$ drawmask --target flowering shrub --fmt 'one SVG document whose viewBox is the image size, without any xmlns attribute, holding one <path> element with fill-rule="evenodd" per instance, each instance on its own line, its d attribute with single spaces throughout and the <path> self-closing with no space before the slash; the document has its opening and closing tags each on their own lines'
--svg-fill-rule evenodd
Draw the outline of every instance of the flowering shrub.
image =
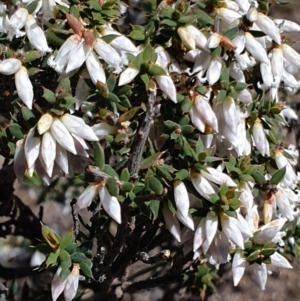
<svg viewBox="0 0 300 301">
<path fill-rule="evenodd" d="M 283 34 L 292 31 L 300 31 L 300 26 L 288 20 L 275 20 L 267 16 L 268 1 L 241 0 L 143 1 L 133 11 L 122 2 L 115 0 L 99 1 L 59 0 L 13 0 L 0 2 L 1 80 L 6 84 L 1 96 L 1 114 L 5 121 L 1 129 L 0 154 L 10 161 L 19 184 L 31 178 L 39 179 L 47 186 L 66 176 L 70 184 L 82 187 L 81 194 L 75 195 L 71 203 L 74 228 L 61 238 L 50 226 L 42 225 L 41 236 L 18 230 L 17 234 L 31 239 L 36 248 L 46 256 L 39 264 L 41 270 L 51 271 L 53 280 L 44 294 L 51 294 L 54 301 L 63 293 L 65 301 L 80 300 L 82 288 L 117 294 L 173 283 L 202 295 L 213 291 L 218 266 L 231 262 L 234 286 L 238 284 L 246 269 L 253 272 L 261 289 L 265 289 L 268 274 L 274 267 L 293 268 L 283 253 L 287 235 L 291 246 L 297 237 L 298 214 L 298 175 L 294 170 L 299 155 L 294 145 L 286 145 L 280 129 L 287 124 L 285 118 L 297 118 L 295 112 L 282 100 L 299 90 L 300 56 Z M 151 265 L 154 277 L 144 281 L 126 281 L 127 268 L 138 259 Z M 3 208 L 10 207 L 11 197 L 0 202 Z M 28 227 L 35 227 L 36 217 L 30 215 Z M 126 21 L 130 12 L 136 12 L 135 20 Z M 155 278 L 159 265 L 167 267 Z M 3 209 L 3 215 L 11 216 L 10 210 Z M 11 221 L 18 227 L 16 215 Z M 147 253 L 152 249 L 157 253 L 152 256 Z M 2 180 L 2 189 L 9 182 Z M 3 230 L 2 236 L 12 233 Z"/>
</svg>

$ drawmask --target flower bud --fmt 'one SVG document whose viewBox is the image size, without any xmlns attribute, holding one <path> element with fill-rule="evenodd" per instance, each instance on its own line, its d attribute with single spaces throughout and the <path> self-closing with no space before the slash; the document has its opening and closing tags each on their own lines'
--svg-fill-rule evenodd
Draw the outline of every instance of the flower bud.
<svg viewBox="0 0 300 301">
<path fill-rule="evenodd" d="M 34 97 L 33 92 L 33 87 L 28 75 L 27 70 L 25 67 L 21 66 L 19 70 L 15 73 L 15 83 L 17 90 L 18 96 L 29 109 L 32 109 L 33 97 Z"/>
<path fill-rule="evenodd" d="M 44 134 L 45 132 L 49 130 L 53 121 L 53 118 L 51 114 L 47 113 L 43 115 L 42 115 L 37 124 L 37 129 L 40 135 Z"/>
<path fill-rule="evenodd" d="M 139 74 L 139 70 L 133 67 L 129 67 L 123 71 L 120 76 L 119 81 L 119 86 L 125 85 L 129 83 Z"/>
<path fill-rule="evenodd" d="M 167 75 L 162 75 L 158 76 L 155 76 L 155 79 L 157 83 L 160 88 L 168 97 L 170 99 L 175 103 L 177 103 L 176 88 L 171 77 Z"/>
<path fill-rule="evenodd" d="M 168 229 L 175 239 L 179 242 L 181 242 L 181 232 L 180 225 L 177 219 L 167 207 L 168 206 L 164 206 L 162 210 L 166 225 Z"/>
<path fill-rule="evenodd" d="M 5 75 L 11 75 L 15 73 L 19 70 L 22 65 L 21 61 L 17 59 L 13 58 L 9 58 L 11 59 L 6 59 L 1 62 L 0 65 L 0 73 L 4 74 Z"/>
<path fill-rule="evenodd" d="M 262 13 L 258 13 L 256 23 L 260 29 L 276 42 L 279 46 L 281 43 L 281 37 L 278 29 L 272 20 Z"/>
<path fill-rule="evenodd" d="M 269 147 L 269 143 L 266 137 L 266 135 L 263 128 L 261 120 L 258 117 L 253 125 L 252 134 L 254 142 L 254 143 L 257 149 L 263 156 L 267 155 L 268 157 L 270 154 Z"/>
<path fill-rule="evenodd" d="M 283 54 L 284 58 L 290 63 L 298 68 L 300 68 L 300 54 L 293 49 L 293 48 L 286 44 L 282 44 L 281 47 Z"/>
<path fill-rule="evenodd" d="M 187 190 L 185 184 L 179 180 L 175 180 L 173 184 L 174 186 L 174 197 L 177 210 L 183 215 L 181 216 L 186 216 L 188 215 L 189 207 L 189 199 Z"/>
<path fill-rule="evenodd" d="M 77 200 L 76 205 L 76 212 L 77 212 L 82 209 L 89 207 L 93 200 L 96 196 L 99 190 L 99 183 L 97 186 L 94 182 L 84 189 L 84 190 L 80 195 Z"/>
<path fill-rule="evenodd" d="M 195 49 L 196 45 L 195 39 L 194 38 L 192 34 L 189 30 L 188 26 L 182 26 L 177 29 L 177 32 L 183 44 L 188 50 Z"/>
<path fill-rule="evenodd" d="M 263 62 L 267 64 L 269 64 L 269 60 L 267 56 L 266 50 L 264 48 L 250 33 L 246 32 L 245 35 L 245 42 L 246 40 L 245 46 L 248 52 L 256 59 L 261 62 Z"/>
</svg>

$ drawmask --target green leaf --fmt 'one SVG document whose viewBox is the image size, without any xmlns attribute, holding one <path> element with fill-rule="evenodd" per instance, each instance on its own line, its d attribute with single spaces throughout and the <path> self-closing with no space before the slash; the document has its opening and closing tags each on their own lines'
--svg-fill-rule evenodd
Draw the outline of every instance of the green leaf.
<svg viewBox="0 0 300 301">
<path fill-rule="evenodd" d="M 228 37 L 230 40 L 234 39 L 236 37 L 240 30 L 239 27 L 234 27 L 228 30 L 224 33 L 224 36 Z"/>
<path fill-rule="evenodd" d="M 48 256 L 46 261 L 46 265 L 47 267 L 51 266 L 55 266 L 57 262 L 58 258 L 58 257 L 60 253 L 61 252 L 57 251 L 55 252 L 51 252 Z"/>
<path fill-rule="evenodd" d="M 223 89 L 228 90 L 229 86 L 229 73 L 227 68 L 225 67 L 223 67 L 221 72 L 220 79 L 221 85 Z"/>
<path fill-rule="evenodd" d="M 155 178 L 157 177 L 152 176 L 146 179 L 148 183 L 150 189 L 156 193 L 154 194 L 161 195 L 163 192 L 163 186 L 159 179 Z"/>
<path fill-rule="evenodd" d="M 72 95 L 65 97 L 60 103 L 60 107 L 65 109 L 68 110 L 69 110 L 72 105 L 75 104 L 76 100 L 76 98 L 71 96 Z"/>
<path fill-rule="evenodd" d="M 94 143 L 93 150 L 94 156 L 95 166 L 99 167 L 100 170 L 103 170 L 105 164 L 105 160 L 104 151 L 100 143 Z"/>
<path fill-rule="evenodd" d="M 71 264 L 71 257 L 69 253 L 65 250 L 61 250 L 63 251 L 60 251 L 59 256 L 60 262 L 67 262 L 70 268 Z"/>
<path fill-rule="evenodd" d="M 37 122 L 36 119 L 31 110 L 24 106 L 21 109 L 22 115 L 25 121 L 27 121 L 30 125 L 34 126 L 36 123 Z"/>
<path fill-rule="evenodd" d="M 113 74 L 111 74 L 107 79 L 106 84 L 109 91 L 112 92 L 114 89 L 116 85 L 116 76 Z"/>
<path fill-rule="evenodd" d="M 38 0 L 34 1 L 33 1 L 28 4 L 26 8 L 29 14 L 32 14 L 36 9 L 40 1 Z"/>
<path fill-rule="evenodd" d="M 226 98 L 227 94 L 227 91 L 225 90 L 220 90 L 219 89 L 217 98 L 218 102 L 222 103 Z"/>
<path fill-rule="evenodd" d="M 188 170 L 184 169 L 179 170 L 177 173 L 176 171 L 175 178 L 176 179 L 181 180 L 181 181 L 187 178 L 188 178 L 189 174 Z"/>
<path fill-rule="evenodd" d="M 164 19 L 159 23 L 162 25 L 166 25 L 171 27 L 175 27 L 177 26 L 177 22 L 174 21 L 169 19 Z"/>
<path fill-rule="evenodd" d="M 256 261 L 258 257 L 260 254 L 260 250 L 259 250 L 252 252 L 246 259 L 246 261 L 251 262 Z"/>
<path fill-rule="evenodd" d="M 65 235 L 62 239 L 60 243 L 60 249 L 64 250 L 72 243 L 74 239 L 74 235 L 72 231 L 70 231 L 65 234 Z"/>
<path fill-rule="evenodd" d="M 23 138 L 23 134 L 21 128 L 18 124 L 11 124 L 13 125 L 9 125 L 9 130 L 12 135 L 13 136 L 19 139 L 22 139 Z"/>
<path fill-rule="evenodd" d="M 155 60 L 156 62 L 157 56 L 154 50 L 150 44 L 147 44 L 144 49 L 143 52 L 143 61 L 146 62 L 153 62 L 154 64 Z"/>
<path fill-rule="evenodd" d="M 166 71 L 162 68 L 154 64 L 151 64 L 148 70 L 148 71 L 151 75 L 156 76 L 166 75 Z"/>
<path fill-rule="evenodd" d="M 40 52 L 36 50 L 30 50 L 32 51 L 25 52 L 23 55 L 23 63 L 28 63 L 33 61 L 40 57 Z M 36 0 L 35 2 L 37 2 Z"/>
<path fill-rule="evenodd" d="M 56 97 L 54 93 L 50 90 L 49 89 L 43 88 L 43 93 L 42 97 L 48 101 L 50 103 L 54 103 L 56 101 Z"/>
<path fill-rule="evenodd" d="M 139 107 L 135 107 L 121 115 L 119 119 L 120 124 L 122 122 L 124 122 L 132 119 L 141 108 Z"/>
<path fill-rule="evenodd" d="M 106 187 L 110 195 L 113 196 L 117 197 L 119 193 L 119 188 L 116 182 L 113 178 L 107 178 L 106 183 Z"/>
<path fill-rule="evenodd" d="M 158 152 L 160 153 L 156 153 L 142 160 L 140 165 L 140 169 L 145 169 L 149 168 L 157 163 L 157 161 L 161 156 L 164 153 L 162 152 Z"/>
<path fill-rule="evenodd" d="M 270 184 L 272 184 L 277 185 L 284 177 L 286 173 L 286 166 L 284 166 L 284 167 L 276 171 L 275 173 L 270 180 Z"/>
<path fill-rule="evenodd" d="M 143 32 L 139 30 L 134 30 L 130 32 L 129 37 L 133 39 L 134 40 L 141 41 L 145 40 L 145 36 L 144 32 Z"/>
<path fill-rule="evenodd" d="M 77 245 L 74 241 L 73 243 L 71 243 L 65 248 L 65 252 L 66 251 L 70 254 L 74 253 L 77 247 Z"/>
<path fill-rule="evenodd" d="M 66 93 L 70 93 L 71 88 L 71 84 L 69 78 L 64 78 L 66 79 L 61 80 L 56 89 L 57 94 L 58 92 L 58 97 L 61 97 L 62 93 L 64 95 Z"/>
<path fill-rule="evenodd" d="M 80 267 L 82 271 L 87 277 L 92 278 L 93 278 L 92 272 L 92 268 L 93 264 L 91 260 L 87 258 L 80 263 Z"/>
<path fill-rule="evenodd" d="M 121 191 L 127 193 L 127 192 L 131 192 L 133 190 L 134 186 L 132 183 L 128 182 L 123 182 L 121 188 L 120 186 Z"/>
<path fill-rule="evenodd" d="M 153 214 L 153 218 L 154 220 L 158 218 L 159 211 L 160 205 L 160 201 L 156 200 L 151 200 L 149 206 L 150 209 Z"/>
<path fill-rule="evenodd" d="M 236 92 L 237 91 L 238 92 L 243 90 L 247 88 L 247 84 L 242 82 L 237 82 L 234 88 Z"/>
<path fill-rule="evenodd" d="M 130 174 L 128 168 L 124 168 L 121 173 L 120 178 L 121 181 L 128 182 L 130 178 Z"/>
</svg>

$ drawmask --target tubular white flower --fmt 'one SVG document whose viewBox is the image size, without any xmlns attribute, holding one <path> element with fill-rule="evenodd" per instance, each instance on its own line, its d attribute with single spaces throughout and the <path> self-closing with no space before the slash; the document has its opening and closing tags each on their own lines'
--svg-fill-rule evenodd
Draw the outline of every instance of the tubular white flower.
<svg viewBox="0 0 300 301">
<path fill-rule="evenodd" d="M 236 223 L 237 222 L 234 222 L 233 218 L 223 213 L 220 216 L 221 226 L 222 224 L 222 230 L 228 238 L 230 240 L 239 247 L 239 248 L 244 249 L 244 242 L 243 237 L 239 228 Z"/>
<path fill-rule="evenodd" d="M 188 50 L 195 49 L 196 45 L 195 39 L 192 33 L 190 32 L 189 27 L 190 26 L 192 26 L 193 25 L 190 25 L 186 26 L 178 27 L 177 32 L 183 44 Z"/>
<path fill-rule="evenodd" d="M 54 118 L 52 124 L 50 128 L 52 134 L 55 139 L 63 148 L 76 155 L 77 154 L 73 138 L 65 126 L 58 118 Z"/>
<path fill-rule="evenodd" d="M 295 22 L 288 20 L 280 19 L 276 19 L 272 21 L 278 26 L 280 31 L 285 32 L 299 32 L 300 30 L 300 26 Z"/>
<path fill-rule="evenodd" d="M 266 264 L 262 263 L 261 264 L 253 263 L 255 264 L 251 265 L 252 270 L 261 289 L 261 290 L 265 290 L 265 286 L 267 281 L 267 271 Z"/>
<path fill-rule="evenodd" d="M 170 99 L 175 103 L 177 103 L 176 88 L 171 77 L 167 75 L 163 75 L 159 76 L 155 76 L 155 79 L 157 83 L 160 88 L 168 97 Z"/>
<path fill-rule="evenodd" d="M 82 65 L 85 61 L 87 57 L 92 50 L 92 48 L 86 44 L 84 40 L 81 40 L 76 47 L 73 47 L 70 52 L 68 58 L 68 62 L 65 71 L 65 73 L 69 73 L 81 67 Z"/>
<path fill-rule="evenodd" d="M 279 187 L 276 193 L 274 194 L 276 203 L 277 206 L 281 215 L 281 216 L 286 217 L 289 221 L 293 221 L 294 219 L 294 206 L 291 205 L 287 196 L 284 191 L 284 190 Z"/>
<path fill-rule="evenodd" d="M 176 216 L 181 223 L 187 227 L 192 230 L 194 230 L 194 222 L 191 216 L 191 215 L 188 214 L 187 216 L 183 216 L 181 212 L 179 211 L 177 211 L 176 214 Z"/>
<path fill-rule="evenodd" d="M 96 124 L 91 127 L 91 128 L 99 139 L 104 139 L 106 135 L 113 135 L 117 133 L 117 131 L 116 127 L 112 126 L 105 122 L 101 122 L 101 123 Z"/>
<path fill-rule="evenodd" d="M 25 67 L 21 66 L 19 70 L 15 73 L 15 83 L 17 90 L 18 95 L 19 97 L 26 106 L 30 109 L 32 109 L 33 98 L 34 96 L 33 91 L 33 87 L 28 75 L 27 70 Z"/>
<path fill-rule="evenodd" d="M 264 91 L 268 90 L 272 85 L 273 83 L 273 78 L 272 73 L 271 64 L 260 63 L 260 68 L 261 74 L 263 81 L 263 83 L 258 82 L 258 87 Z"/>
<path fill-rule="evenodd" d="M 212 85 L 216 83 L 219 79 L 221 74 L 222 64 L 220 58 L 215 58 L 213 59 L 212 59 L 208 67 L 207 71 L 207 75 L 206 75 L 209 85 Z"/>
<path fill-rule="evenodd" d="M 253 206 L 254 202 L 254 198 L 252 192 L 252 191 L 247 183 L 243 181 L 240 181 L 239 186 L 239 190 L 241 193 L 239 198 L 242 206 L 246 209 L 247 213 L 250 212 L 250 211 Z"/>
<path fill-rule="evenodd" d="M 264 48 L 250 33 L 246 32 L 245 35 L 245 46 L 247 50 L 253 57 L 259 61 L 264 63 L 269 64 L 269 60 L 267 56 L 266 50 Z"/>
<path fill-rule="evenodd" d="M 271 264 L 278 267 L 282 268 L 286 268 L 291 269 L 293 268 L 290 264 L 287 259 L 277 252 L 276 252 L 270 256 L 271 260 Z"/>
<path fill-rule="evenodd" d="M 192 183 L 194 187 L 198 192 L 201 196 L 208 200 L 210 199 L 209 196 L 209 195 L 214 193 L 216 192 L 211 183 L 210 183 L 202 176 L 198 173 L 192 173 L 191 178 Z"/>
<path fill-rule="evenodd" d="M 28 15 L 25 27 L 26 34 L 30 42 L 33 46 L 34 48 L 43 53 L 50 52 L 53 50 L 48 46 L 47 42 L 46 37 L 43 30 L 38 26 L 33 16 L 32 15 Z"/>
<path fill-rule="evenodd" d="M 24 146 L 24 139 L 20 139 L 22 140 L 18 140 L 16 144 L 16 148 L 14 156 L 14 171 L 19 183 L 22 183 L 23 177 L 27 166 L 26 164 L 26 160 Z"/>
<path fill-rule="evenodd" d="M 94 49 L 100 57 L 102 59 L 112 67 L 114 68 L 116 73 L 120 72 L 122 67 L 121 58 L 117 51 L 110 45 L 105 42 L 100 38 L 96 38 L 94 43 L 93 46 Z"/>
<path fill-rule="evenodd" d="M 174 197 L 176 206 L 178 211 L 184 216 L 188 216 L 189 206 L 189 198 L 187 190 L 185 185 L 182 181 L 178 180 L 176 180 L 173 182 L 174 190 Z"/>
<path fill-rule="evenodd" d="M 55 140 L 49 131 L 48 131 L 43 134 L 41 148 L 41 155 L 43 160 L 45 164 L 47 174 L 48 174 L 50 178 L 52 175 L 53 168 L 54 162 L 56 155 L 56 142 Z"/>
<path fill-rule="evenodd" d="M 300 54 L 291 47 L 290 46 L 286 44 L 282 44 L 281 47 L 283 54 L 284 58 L 290 63 L 298 68 L 300 68 Z"/>
<path fill-rule="evenodd" d="M 139 74 L 139 70 L 136 70 L 138 69 L 131 67 L 129 67 L 123 71 L 120 76 L 119 81 L 119 86 L 125 85 L 129 83 Z"/>
<path fill-rule="evenodd" d="M 206 239 L 205 232 L 205 228 L 206 218 L 202 218 L 196 229 L 194 234 L 193 245 L 193 250 L 194 252 L 201 247 L 203 243 Z"/>
<path fill-rule="evenodd" d="M 60 272 L 61 274 L 62 269 L 63 268 L 59 267 L 56 272 L 52 280 L 51 284 L 52 300 L 54 301 L 58 300 L 57 299 L 61 294 L 64 291 L 67 280 L 68 279 L 66 279 L 62 281 L 60 277 Z"/>
<path fill-rule="evenodd" d="M 28 15 L 28 10 L 22 7 L 19 7 L 10 18 L 9 20 L 7 16 L 7 20 L 6 18 L 5 23 L 7 30 L 7 37 L 9 41 L 13 41 L 12 40 L 15 35 L 17 38 L 25 35 L 25 33 L 20 31 L 21 28 L 23 28 L 26 22 Z"/>
<path fill-rule="evenodd" d="M 86 60 L 86 66 L 87 68 L 92 81 L 96 85 L 98 81 L 103 82 L 101 83 L 106 83 L 106 78 L 105 73 L 103 69 L 102 65 L 98 59 L 93 51 L 91 51 L 87 57 Z"/>
<path fill-rule="evenodd" d="M 237 250 L 233 258 L 232 267 L 233 278 L 234 286 L 237 286 L 241 279 L 243 275 L 247 265 L 247 261 L 242 256 L 242 252 L 239 250 Z"/>
<path fill-rule="evenodd" d="M 205 73 L 210 63 L 211 59 L 211 55 L 207 52 L 202 50 L 202 52 L 201 50 L 197 56 L 192 72 L 195 73 L 200 72 L 200 75 L 197 76 L 200 77 Z"/>
<path fill-rule="evenodd" d="M 55 160 L 56 164 L 60 167 L 65 174 L 69 174 L 68 157 L 67 151 L 61 146 L 57 142 L 56 147 L 56 155 Z"/>
<path fill-rule="evenodd" d="M 121 208 L 120 204 L 118 200 L 115 196 L 111 196 L 108 191 L 106 187 L 102 187 L 99 192 L 99 195 L 101 202 L 102 205 L 107 214 L 118 223 L 121 224 Z"/>
<path fill-rule="evenodd" d="M 33 128 L 31 128 L 28 133 L 25 142 L 25 148 L 24 146 L 26 160 L 27 162 L 28 168 L 31 168 L 34 164 L 39 155 L 40 149 L 41 141 L 40 137 L 35 137 L 35 127 Z"/>
<path fill-rule="evenodd" d="M 74 262 L 72 271 L 68 277 L 67 277 L 64 290 L 64 297 L 65 301 L 71 301 L 76 295 L 78 289 L 79 279 L 79 268 L 80 270 L 79 264 L 75 263 Z"/>
<path fill-rule="evenodd" d="M 81 37 L 79 35 L 75 34 L 68 38 L 60 48 L 55 58 L 54 57 L 54 56 L 49 57 L 48 62 L 49 66 L 53 68 L 59 73 L 63 72 L 64 69 L 68 63 L 69 58 L 70 54 L 73 50 L 77 48 L 77 47 L 81 41 Z"/>
<path fill-rule="evenodd" d="M 189 25 L 185 27 L 189 34 L 191 35 L 195 42 L 195 44 L 198 48 L 203 49 L 209 52 L 210 52 L 209 48 L 207 46 L 207 39 L 206 37 L 199 29 L 192 25 Z M 192 49 L 194 49 L 193 47 Z"/>
<path fill-rule="evenodd" d="M 92 129 L 92 128 L 87 125 L 82 118 L 72 115 L 68 114 L 64 114 L 60 119 L 70 133 L 74 134 L 83 139 L 90 141 L 96 141 L 100 140 L 98 138 Z"/>
<path fill-rule="evenodd" d="M 235 61 L 230 64 L 229 74 L 232 78 L 238 82 L 242 82 L 245 83 L 246 81 L 244 74 L 241 69 L 239 64 Z"/>
<path fill-rule="evenodd" d="M 232 40 L 233 43 L 237 48 L 233 51 L 237 54 L 241 54 L 245 48 L 245 35 L 240 31 L 237 36 L 233 39 Z"/>
<path fill-rule="evenodd" d="M 237 184 L 227 175 L 221 172 L 214 168 L 210 167 L 206 167 L 207 172 L 203 170 L 201 171 L 201 175 L 207 179 L 217 184 L 222 185 L 224 184 L 228 186 L 229 187 L 237 187 Z"/>
<path fill-rule="evenodd" d="M 272 73 L 274 80 L 274 84 L 279 85 L 281 78 L 282 78 L 284 66 L 283 65 L 283 54 L 282 49 L 278 47 L 279 48 L 274 48 L 271 53 L 271 65 Z"/>
<path fill-rule="evenodd" d="M 212 33 L 210 37 L 208 38 L 207 42 L 207 46 L 209 49 L 213 49 L 217 47 L 220 43 L 221 42 L 221 38 L 220 34 L 216 33 Z"/>
<path fill-rule="evenodd" d="M 17 59 L 13 58 L 9 58 L 11 59 L 6 59 L 2 61 L 1 60 L 0 67 L 0 73 L 4 74 L 5 75 L 11 75 L 15 73 L 19 70 L 22 65 L 21 61 Z"/>
<path fill-rule="evenodd" d="M 238 25 L 238 20 L 242 17 L 240 16 L 242 15 L 237 12 L 227 8 L 221 7 L 223 8 L 217 9 L 217 13 L 220 17 L 220 19 L 226 22 L 226 23 L 230 25 L 231 24 L 234 22 L 235 22 L 234 24 Z"/>
<path fill-rule="evenodd" d="M 191 120 L 191 121 L 193 124 L 199 131 L 204 133 L 205 131 L 205 124 L 198 112 L 197 108 L 193 105 L 190 110 L 189 113 Z"/>
<path fill-rule="evenodd" d="M 99 183 L 98 185 L 93 183 L 94 184 L 91 184 L 87 187 L 84 190 L 78 198 L 77 202 L 76 203 L 76 212 L 77 212 L 82 209 L 89 207 L 93 200 L 96 196 L 99 190 Z"/>
<path fill-rule="evenodd" d="M 248 0 L 235 0 L 235 1 L 238 5 L 240 9 L 243 13 L 247 12 L 249 9 L 251 4 L 250 3 Z"/>
<path fill-rule="evenodd" d="M 40 135 L 41 135 L 48 131 L 50 128 L 53 121 L 53 116 L 48 113 L 42 115 L 37 124 L 37 129 Z"/>
<path fill-rule="evenodd" d="M 218 216 L 215 215 L 209 212 L 206 217 L 205 220 L 205 234 L 208 247 L 209 246 L 210 246 L 217 232 L 218 226 Z M 205 251 L 204 253 L 206 253 Z"/>
<path fill-rule="evenodd" d="M 255 145 L 258 150 L 263 156 L 267 155 L 268 156 L 270 155 L 269 144 L 268 139 L 267 141 L 266 135 L 263 128 L 261 120 L 258 118 L 257 118 L 253 126 L 252 134 Z"/>
<path fill-rule="evenodd" d="M 210 105 L 205 99 L 206 98 L 201 95 L 198 95 L 195 100 L 194 103 L 195 106 L 198 114 L 202 121 L 204 121 L 204 123 L 210 126 L 216 132 L 218 132 L 218 121 L 215 114 Z"/>
<path fill-rule="evenodd" d="M 166 225 L 169 231 L 178 242 L 181 242 L 181 232 L 180 225 L 177 219 L 172 213 L 166 206 L 164 206 L 162 211 L 163 213 Z"/>
<path fill-rule="evenodd" d="M 281 39 L 280 34 L 278 29 L 272 20 L 262 13 L 258 13 L 257 18 L 255 22 L 261 30 L 265 33 L 271 38 L 279 45 L 281 44 Z"/>
</svg>

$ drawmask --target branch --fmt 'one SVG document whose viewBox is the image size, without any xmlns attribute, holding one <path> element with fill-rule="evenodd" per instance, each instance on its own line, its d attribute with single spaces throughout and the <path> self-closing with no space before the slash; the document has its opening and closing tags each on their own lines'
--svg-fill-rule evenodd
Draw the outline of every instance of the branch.
<svg viewBox="0 0 300 301">
<path fill-rule="evenodd" d="M 77 238 L 79 234 L 80 228 L 79 220 L 78 215 L 75 211 L 75 207 L 77 202 L 77 199 L 73 198 L 70 204 L 71 208 L 71 212 L 73 220 L 74 228 L 74 232 L 75 238 Z"/>
<path fill-rule="evenodd" d="M 131 158 L 129 162 L 129 169 L 131 178 L 136 179 L 138 178 L 138 174 L 140 166 L 140 164 L 145 145 L 149 135 L 151 123 L 153 119 L 154 113 L 155 95 L 155 91 L 150 91 L 145 118 L 138 132 L 137 137 L 137 141 L 135 146 L 133 150 Z"/>
</svg>

